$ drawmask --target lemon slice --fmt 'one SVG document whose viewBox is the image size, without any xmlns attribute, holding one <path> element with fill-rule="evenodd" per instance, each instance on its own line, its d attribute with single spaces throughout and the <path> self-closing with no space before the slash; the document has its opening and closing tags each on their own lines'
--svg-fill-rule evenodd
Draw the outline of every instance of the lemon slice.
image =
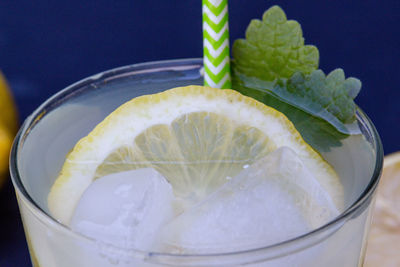
<svg viewBox="0 0 400 267">
<path fill-rule="evenodd" d="M 364 266 L 369 267 L 382 266 L 380 267 L 391 266 L 400 266 L 400 256 L 399 252 L 400 234 L 400 152 L 399 152 L 386 156 L 384 160 L 384 165 L 383 172 L 378 189 L 375 208 L 373 212 L 373 218 L 369 237 Z"/>
<path fill-rule="evenodd" d="M 54 217 L 64 223 L 68 224 L 80 197 L 93 180 L 111 173 L 147 167 L 155 168 L 171 183 L 175 196 L 200 200 L 226 182 L 226 177 L 233 177 L 246 165 L 254 162 L 280 147 L 286 146 L 294 150 L 339 208 L 342 204 L 343 190 L 338 177 L 330 165 L 303 140 L 290 121 L 281 113 L 253 99 L 232 90 L 223 90 L 199 86 L 178 87 L 158 94 L 138 97 L 124 104 L 112 113 L 86 137 L 80 140 L 66 159 L 59 176 L 52 187 L 48 199 L 49 210 Z"/>
</svg>

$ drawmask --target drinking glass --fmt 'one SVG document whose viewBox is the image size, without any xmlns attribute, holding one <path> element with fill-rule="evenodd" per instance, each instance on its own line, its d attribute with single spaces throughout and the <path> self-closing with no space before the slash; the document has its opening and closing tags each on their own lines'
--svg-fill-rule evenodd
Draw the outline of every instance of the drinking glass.
<svg viewBox="0 0 400 267">
<path fill-rule="evenodd" d="M 382 169 L 383 153 L 379 137 L 372 123 L 359 108 L 356 117 L 363 134 L 345 139 L 341 145 L 321 154 L 335 169 L 340 177 L 344 187 L 346 208 L 340 215 L 317 229 L 283 242 L 250 250 L 234 251 L 228 253 L 192 254 L 171 254 L 122 248 L 93 239 L 72 231 L 69 227 L 52 218 L 47 207 L 47 196 L 51 187 L 59 172 L 67 154 L 79 139 L 85 136 L 110 113 L 121 104 L 137 96 L 159 92 L 170 88 L 203 83 L 203 78 L 201 74 L 202 59 L 181 59 L 137 64 L 109 70 L 82 80 L 59 92 L 46 101 L 26 119 L 15 140 L 11 153 L 10 170 L 18 201 L 32 261 L 34 267 L 65 267 L 78 266 L 82 267 L 141 266 L 279 266 L 361 266 L 364 258 L 367 236 L 376 189 Z"/>
</svg>

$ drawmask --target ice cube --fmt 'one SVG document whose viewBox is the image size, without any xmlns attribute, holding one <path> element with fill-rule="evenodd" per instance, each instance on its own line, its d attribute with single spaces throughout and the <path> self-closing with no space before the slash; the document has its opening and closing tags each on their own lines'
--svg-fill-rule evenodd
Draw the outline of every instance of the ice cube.
<svg viewBox="0 0 400 267">
<path fill-rule="evenodd" d="M 249 249 L 274 244 L 306 233 L 324 221 L 336 212 L 334 206 L 313 175 L 308 171 L 294 151 L 288 148 L 281 148 L 262 159 L 244 169 L 238 174 L 205 200 L 174 219 L 163 228 L 161 238 L 162 249 L 169 252 L 202 253 L 228 252 Z"/>
<path fill-rule="evenodd" d="M 135 170 L 117 173 L 105 176 L 94 181 L 84 193 L 81 198 L 75 210 L 70 225 L 73 230 L 91 238 L 119 247 L 126 248 L 134 248 L 144 250 L 151 248 L 160 227 L 168 222 L 174 215 L 172 202 L 174 198 L 171 186 L 162 175 L 153 169 L 149 168 Z"/>
<path fill-rule="evenodd" d="M 317 178 L 303 163 L 299 156 L 291 149 L 287 147 L 282 147 L 274 152 L 265 162 L 261 161 L 258 162 L 252 167 L 256 170 L 268 169 L 268 177 L 275 179 L 279 179 L 279 183 L 285 188 L 292 198 L 296 205 L 302 212 L 303 215 L 312 229 L 314 229 L 321 226 L 340 213 L 334 202 L 330 194 L 322 187 Z M 261 172 L 258 177 L 262 177 Z M 266 164 L 263 166 L 259 164 Z"/>
</svg>

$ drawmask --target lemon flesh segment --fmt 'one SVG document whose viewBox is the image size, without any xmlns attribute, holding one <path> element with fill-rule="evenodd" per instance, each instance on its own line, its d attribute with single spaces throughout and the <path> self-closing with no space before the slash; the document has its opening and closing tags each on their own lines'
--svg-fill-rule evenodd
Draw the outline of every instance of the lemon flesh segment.
<svg viewBox="0 0 400 267">
<path fill-rule="evenodd" d="M 232 90 L 223 90 L 199 86 L 190 86 L 171 89 L 161 93 L 137 97 L 119 107 L 94 129 L 90 134 L 79 141 L 67 158 L 59 176 L 52 187 L 48 199 L 49 210 L 54 217 L 67 225 L 82 194 L 94 179 L 116 172 L 147 167 L 155 168 L 171 183 L 175 195 L 197 201 L 213 191 L 226 181 L 226 177 L 231 177 L 237 174 L 243 166 L 252 163 L 280 147 L 289 147 L 301 158 L 305 165 L 314 175 L 323 188 L 332 198 L 339 210 L 343 204 L 343 189 L 339 179 L 331 166 L 303 140 L 290 121 L 281 113 L 253 99 Z"/>
<path fill-rule="evenodd" d="M 185 198 L 192 197 L 194 202 L 203 198 L 225 182 L 227 177 L 232 177 L 240 171 L 243 165 L 249 164 L 276 149 L 275 144 L 266 137 L 261 131 L 256 128 L 243 125 L 236 126 L 228 117 L 208 112 L 194 112 L 177 117 L 170 125 L 161 124 L 150 127 L 136 137 L 130 146 L 122 146 L 108 156 L 96 170 L 96 177 L 102 177 L 111 173 L 147 167 L 151 167 L 162 173 L 167 180 L 172 184 L 176 195 Z"/>
</svg>

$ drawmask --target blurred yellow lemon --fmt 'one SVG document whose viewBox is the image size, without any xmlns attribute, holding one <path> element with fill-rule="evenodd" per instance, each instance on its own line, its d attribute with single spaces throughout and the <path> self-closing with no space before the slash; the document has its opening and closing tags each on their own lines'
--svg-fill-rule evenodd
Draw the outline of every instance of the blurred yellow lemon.
<svg viewBox="0 0 400 267">
<path fill-rule="evenodd" d="M 364 267 L 373 267 L 377 266 L 381 267 L 400 266 L 400 180 L 400 152 L 398 152 L 385 157 L 383 173 L 378 189 L 375 209 L 373 213 L 373 217 L 367 249 Z"/>
<path fill-rule="evenodd" d="M 4 77 L 0 71 L 0 186 L 3 184 L 5 179 L 8 175 L 8 161 L 9 153 L 11 146 L 13 138 L 18 128 L 18 122 L 16 110 L 14 102 L 10 91 L 8 87 Z"/>
<path fill-rule="evenodd" d="M 13 140 L 11 135 L 7 129 L 0 127 L 0 186 L 3 184 L 5 179 L 8 175 L 8 159 L 11 146 Z"/>
<path fill-rule="evenodd" d="M 12 135 L 15 134 L 18 128 L 18 119 L 16 109 L 13 98 L 9 89 L 6 81 L 4 77 L 0 71 L 0 122 L 5 128 L 9 130 Z"/>
</svg>

